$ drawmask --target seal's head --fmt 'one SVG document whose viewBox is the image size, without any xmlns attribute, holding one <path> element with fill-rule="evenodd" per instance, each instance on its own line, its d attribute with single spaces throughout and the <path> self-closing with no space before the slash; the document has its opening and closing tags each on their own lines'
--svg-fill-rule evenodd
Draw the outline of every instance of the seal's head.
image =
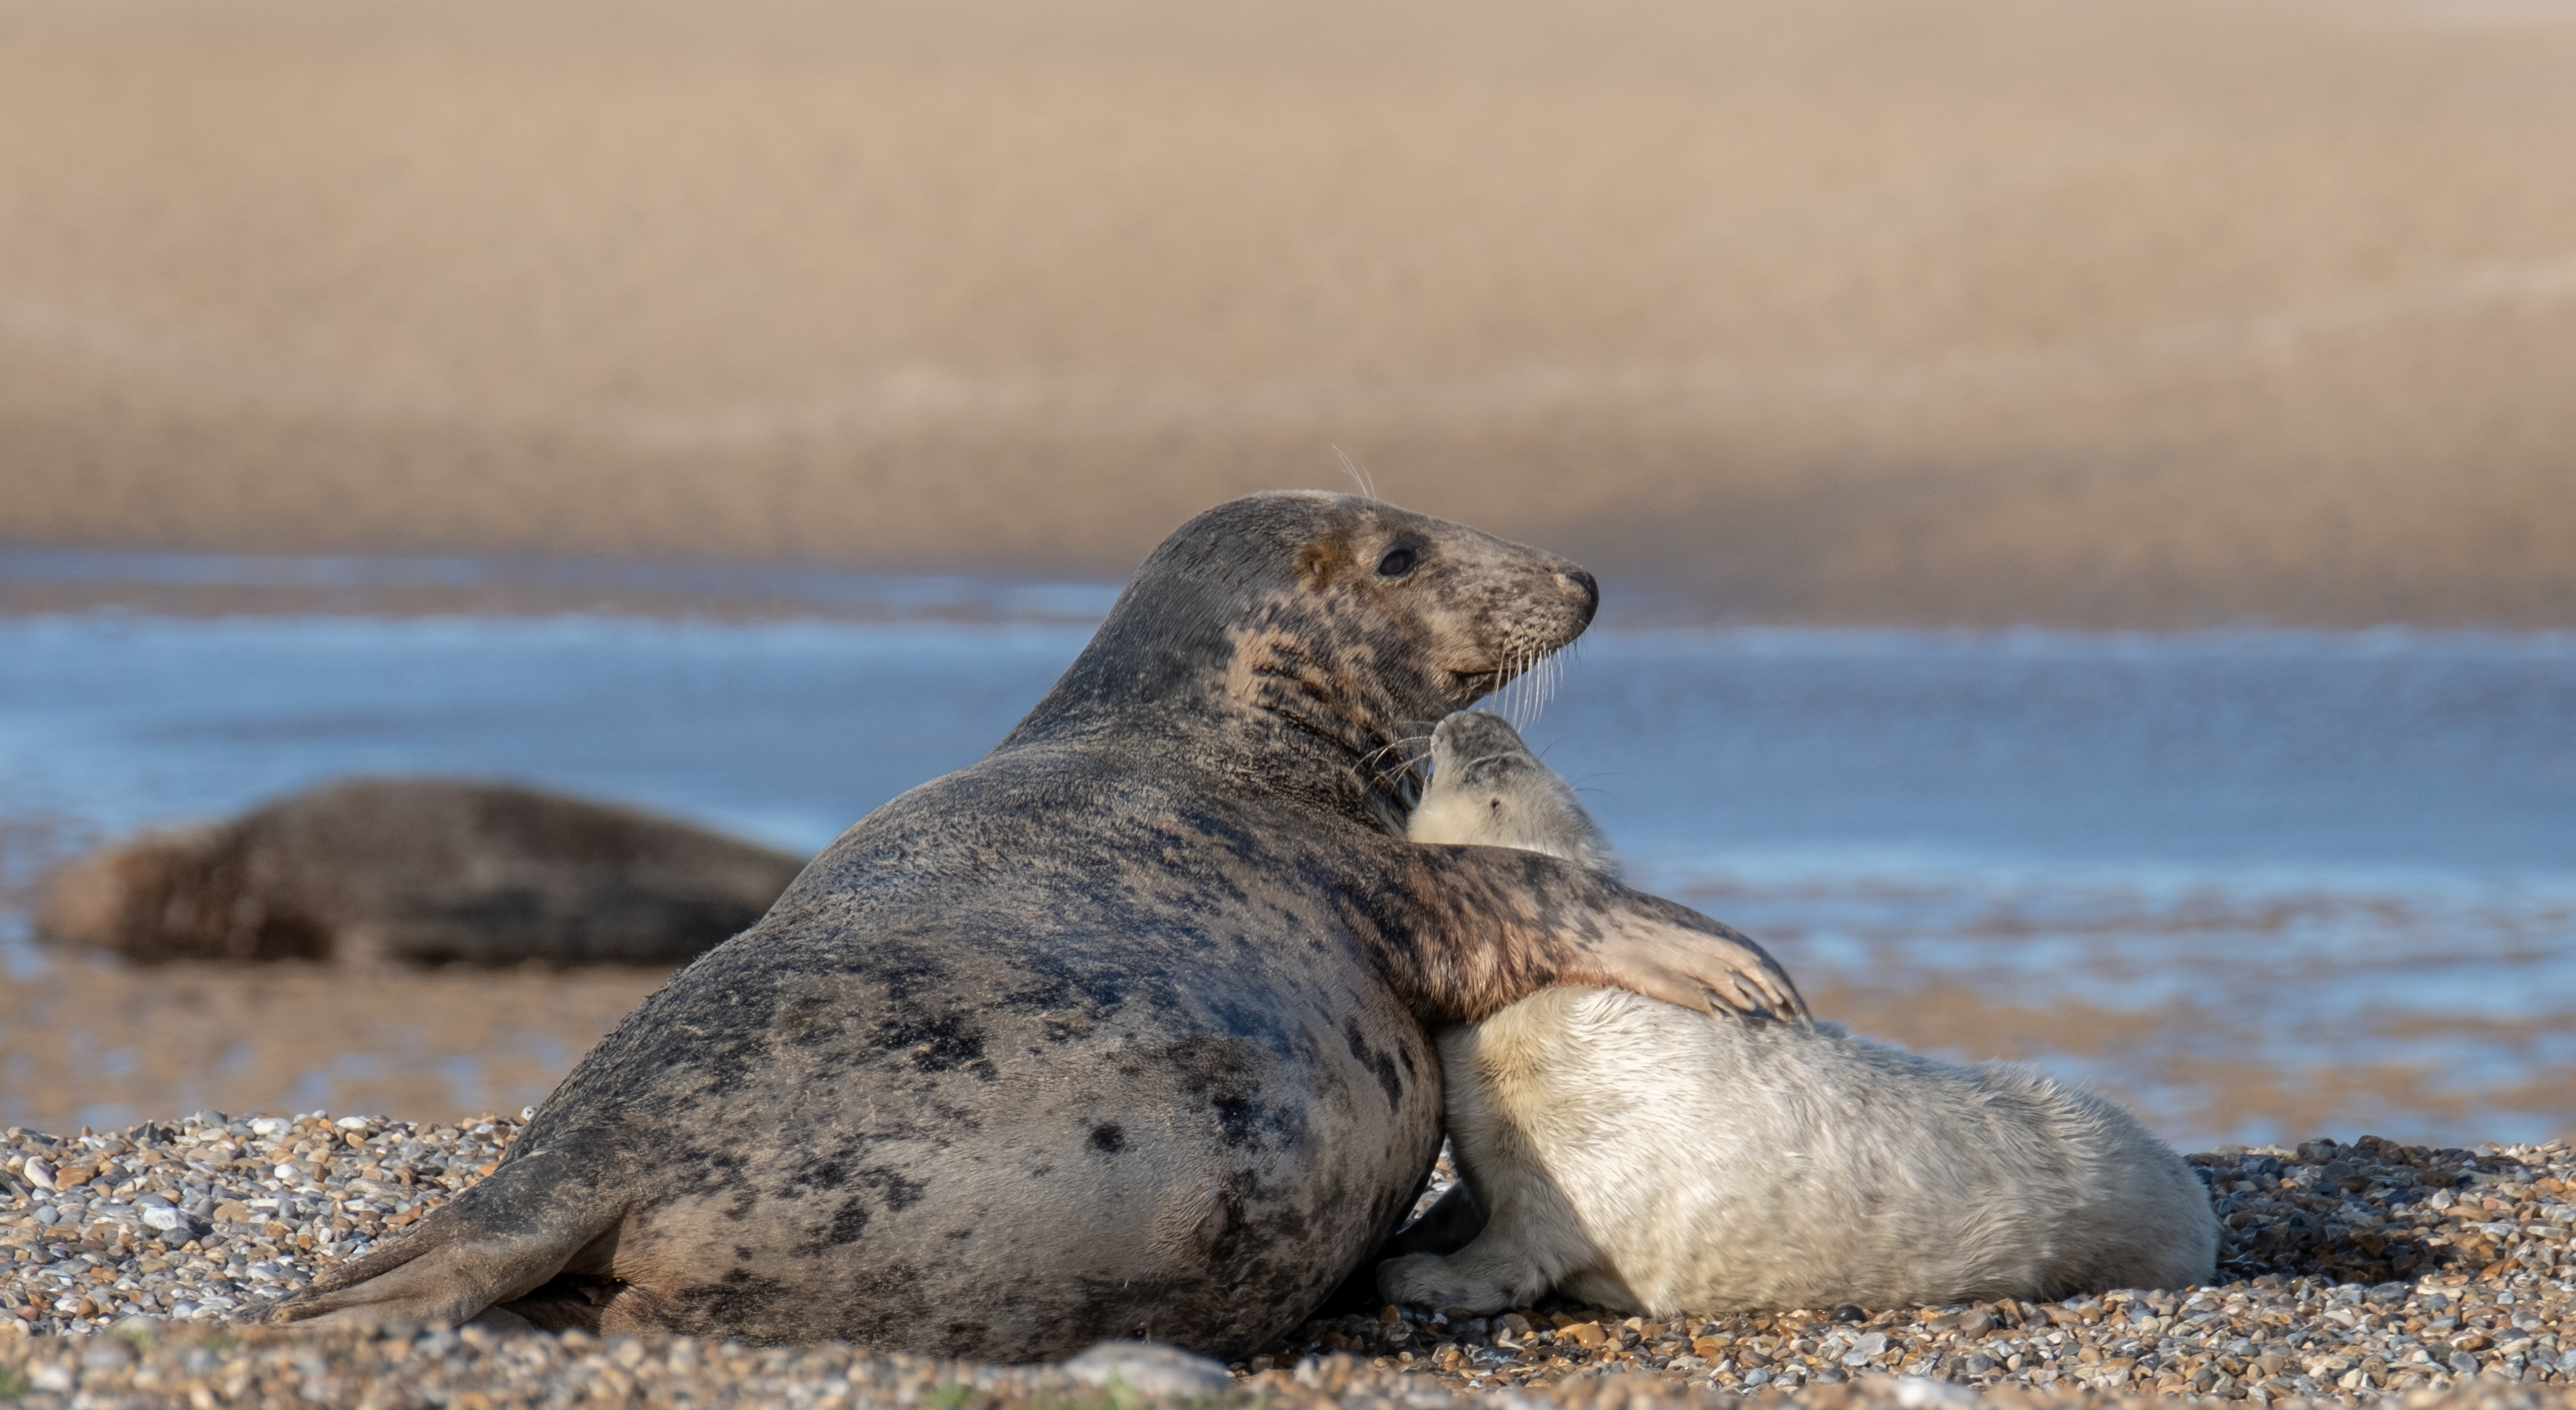
<svg viewBox="0 0 2576 1410">
<path fill-rule="evenodd" d="M 1002 747 L 1116 740 L 1129 747 L 1189 753 L 1244 785 L 1283 788 L 1399 830 L 1416 784 L 1408 765 L 1387 762 L 1397 741 L 1501 686 L 1574 639 L 1589 624 L 1599 600 L 1593 576 L 1566 559 L 1371 499 L 1324 492 L 1270 492 L 1219 505 L 1182 526 L 1148 557 L 1088 649 Z"/>
<path fill-rule="evenodd" d="M 1432 734 L 1433 777 L 1409 821 L 1407 837 L 1416 842 L 1510 847 L 1547 853 L 1616 876 L 1619 867 L 1605 834 L 1581 806 L 1570 785 L 1531 752 L 1509 721 L 1488 712 L 1457 712 L 1443 719 Z"/>
</svg>

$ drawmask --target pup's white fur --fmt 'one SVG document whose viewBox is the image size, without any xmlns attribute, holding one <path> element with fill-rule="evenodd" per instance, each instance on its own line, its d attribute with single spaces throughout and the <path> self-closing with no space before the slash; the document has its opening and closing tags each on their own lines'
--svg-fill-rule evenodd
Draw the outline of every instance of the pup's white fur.
<svg viewBox="0 0 2576 1410">
<path fill-rule="evenodd" d="M 1843 1305 L 1883 1308 L 1999 1297 L 2051 1299 L 2090 1289 L 2186 1286 L 2213 1276 L 2219 1231 L 2207 1193 L 2185 1163 L 2118 1106 L 2017 1065 L 1950 1065 L 1851 1035 L 1837 1025 L 1715 1019 L 1616 990 L 1553 988 L 1441 1038 L 1451 1136 L 1465 1181 L 1489 1217 L 1480 1235 L 1459 1253 L 1391 1258 L 1377 1272 L 1390 1301 L 1489 1312 L 1528 1303 L 1553 1286 L 1587 1303 L 1643 1314 Z M 1434 778 L 1409 827 L 1413 841 L 1527 847 L 1598 866 L 1611 862 L 1605 839 L 1566 785 L 1497 716 L 1459 713 L 1434 732 Z"/>
</svg>

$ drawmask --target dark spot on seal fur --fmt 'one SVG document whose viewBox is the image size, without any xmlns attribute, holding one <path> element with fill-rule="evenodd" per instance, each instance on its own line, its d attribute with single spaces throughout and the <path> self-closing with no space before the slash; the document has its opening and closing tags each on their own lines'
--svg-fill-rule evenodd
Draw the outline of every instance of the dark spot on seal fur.
<svg viewBox="0 0 2576 1410">
<path fill-rule="evenodd" d="M 855 1243 L 863 1234 L 873 1215 L 861 1198 L 853 1197 L 845 1202 L 834 1214 L 825 1230 L 819 1237 L 800 1246 L 798 1251 L 805 1256 L 810 1256 L 827 1248 Z"/>
<path fill-rule="evenodd" d="M 1098 1124 L 1091 1130 L 1089 1139 L 1092 1147 L 1101 1151 L 1113 1153 L 1123 1150 L 1126 1145 L 1125 1134 L 1121 1125 L 1115 1122 Z"/>
<path fill-rule="evenodd" d="M 1357 1019 L 1347 1021 L 1345 1035 L 1349 1050 L 1353 1057 L 1369 1067 L 1374 1071 L 1391 1107 L 1400 1105 L 1403 1088 L 1394 1059 L 1387 1052 L 1372 1049 Z M 1410 1072 L 1412 1064 L 1408 1054 L 1405 1058 L 1405 1067 Z"/>
<path fill-rule="evenodd" d="M 890 1168 L 877 1167 L 860 1172 L 858 1183 L 879 1192 L 888 1210 L 900 1212 L 918 1202 L 928 1187 L 926 1183 L 907 1179 Z"/>
<path fill-rule="evenodd" d="M 951 1321 L 943 1327 L 943 1347 L 953 1349 L 952 1354 L 962 1356 L 983 1344 L 989 1330 L 988 1323 L 968 1321 Z"/>
<path fill-rule="evenodd" d="M 712 1321 L 765 1317 L 787 1291 L 786 1284 L 779 1279 L 756 1276 L 744 1268 L 727 1271 L 715 1284 L 703 1284 L 681 1288 L 676 1294 L 675 1301 L 698 1317 Z"/>
<path fill-rule="evenodd" d="M 1250 1098 L 1239 1096 L 1217 1097 L 1212 1104 L 1217 1115 L 1219 1127 L 1227 1144 L 1233 1146 L 1245 1146 L 1257 1142 L 1259 1135 L 1259 1109 Z"/>
<path fill-rule="evenodd" d="M 983 1031 L 965 1016 L 952 1012 L 930 1017 L 912 1015 L 879 1023 L 876 1042 L 883 1051 L 910 1050 L 912 1065 L 925 1074 L 964 1070 L 987 1082 L 996 1080 L 999 1074 L 985 1057 Z"/>
</svg>

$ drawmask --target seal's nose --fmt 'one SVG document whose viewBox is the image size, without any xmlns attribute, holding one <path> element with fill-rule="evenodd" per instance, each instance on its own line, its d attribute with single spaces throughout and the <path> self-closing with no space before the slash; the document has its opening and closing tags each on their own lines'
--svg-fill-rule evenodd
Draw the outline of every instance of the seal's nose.
<svg viewBox="0 0 2576 1410">
<path fill-rule="evenodd" d="M 1571 567 L 1555 575 L 1560 588 L 1580 603 L 1587 622 L 1596 611 L 1599 603 L 1599 591 L 1596 579 L 1590 572 L 1579 567 Z"/>
</svg>

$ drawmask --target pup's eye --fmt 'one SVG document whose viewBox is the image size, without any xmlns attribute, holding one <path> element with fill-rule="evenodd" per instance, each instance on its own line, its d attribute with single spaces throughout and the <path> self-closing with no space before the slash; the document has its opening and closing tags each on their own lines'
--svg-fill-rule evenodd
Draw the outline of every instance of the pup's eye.
<svg viewBox="0 0 2576 1410">
<path fill-rule="evenodd" d="M 1417 558 L 1416 550 L 1408 547 L 1399 547 L 1387 553 L 1380 562 L 1376 570 L 1381 577 L 1392 578 L 1402 577 L 1414 568 Z"/>
</svg>

